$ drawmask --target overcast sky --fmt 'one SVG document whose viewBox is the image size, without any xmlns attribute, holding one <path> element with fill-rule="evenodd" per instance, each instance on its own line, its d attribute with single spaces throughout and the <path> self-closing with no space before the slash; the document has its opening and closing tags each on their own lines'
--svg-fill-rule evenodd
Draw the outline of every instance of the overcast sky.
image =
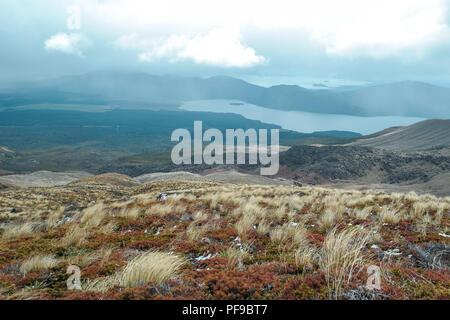
<svg viewBox="0 0 450 320">
<path fill-rule="evenodd" d="M 252 78 L 284 78 L 295 77 L 368 81 L 420 80 L 450 84 L 450 0 L 335 0 L 295 1 L 281 0 L 274 1 L 256 0 L 166 0 L 162 1 L 116 0 L 0 0 L 0 80 L 32 79 L 108 69 L 139 71 L 158 74 L 176 74 L 206 76 L 215 75 L 231 75 Z"/>
</svg>

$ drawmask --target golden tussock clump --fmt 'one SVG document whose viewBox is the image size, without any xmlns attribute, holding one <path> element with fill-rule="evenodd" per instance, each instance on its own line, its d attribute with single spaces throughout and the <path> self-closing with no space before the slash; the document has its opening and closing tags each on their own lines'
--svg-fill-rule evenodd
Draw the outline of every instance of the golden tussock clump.
<svg viewBox="0 0 450 320">
<path fill-rule="evenodd" d="M 185 262 L 183 259 L 176 255 L 167 252 L 149 251 L 134 258 L 120 271 L 113 275 L 108 277 L 100 278 L 89 281 L 85 284 L 85 290 L 99 291 L 104 292 L 117 285 L 128 288 L 139 287 L 151 282 L 156 284 L 160 284 L 168 280 L 176 278 L 179 274 L 181 268 Z"/>
<path fill-rule="evenodd" d="M 22 272 L 25 276 L 28 272 L 37 271 L 42 271 L 47 270 L 54 267 L 58 264 L 58 260 L 52 256 L 50 255 L 47 255 L 43 256 L 34 256 L 28 259 L 23 262 L 20 268 L 21 274 Z"/>
<path fill-rule="evenodd" d="M 2 236 L 3 239 L 10 239 L 24 237 L 31 236 L 34 234 L 33 229 L 33 224 L 29 222 L 24 222 L 26 223 L 10 226 L 8 226 L 3 233 Z"/>
<path fill-rule="evenodd" d="M 153 282 L 159 284 L 170 279 L 175 278 L 178 274 L 181 267 L 184 263 L 183 259 L 175 255 L 164 252 L 149 251 L 131 260 L 121 272 L 116 275 L 117 281 L 121 286 L 128 287 L 134 287 L 143 285 L 149 282 Z"/>
<path fill-rule="evenodd" d="M 60 245 L 64 247 L 73 246 L 79 246 L 84 243 L 86 238 L 88 234 L 88 231 L 77 224 L 74 224 L 69 227 L 66 232 L 64 236 L 60 241 Z"/>
<path fill-rule="evenodd" d="M 364 256 L 363 251 L 371 236 L 364 230 L 355 227 L 339 231 L 335 228 L 330 231 L 327 235 L 320 254 L 320 268 L 324 271 L 329 290 L 329 297 L 335 299 L 340 298 L 343 284 L 348 284 L 354 275 L 359 271 L 358 268 L 363 264 Z"/>
</svg>

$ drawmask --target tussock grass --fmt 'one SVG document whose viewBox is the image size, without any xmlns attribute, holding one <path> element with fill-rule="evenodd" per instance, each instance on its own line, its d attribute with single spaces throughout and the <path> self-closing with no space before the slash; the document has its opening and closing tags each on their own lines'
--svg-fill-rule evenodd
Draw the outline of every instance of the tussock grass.
<svg viewBox="0 0 450 320">
<path fill-rule="evenodd" d="M 160 284 L 164 282 L 178 277 L 181 268 L 185 262 L 181 257 L 165 252 L 149 251 L 136 257 L 127 264 L 122 270 L 111 276 L 87 281 L 83 286 L 84 290 L 103 292 L 107 291 L 115 286 L 120 286 L 128 288 L 140 287 L 150 282 L 157 284 Z"/>
<path fill-rule="evenodd" d="M 269 234 L 270 230 L 270 223 L 263 219 L 258 223 L 257 230 L 258 234 L 262 236 L 265 235 Z"/>
<path fill-rule="evenodd" d="M 233 247 L 231 247 L 226 250 L 219 255 L 227 258 L 227 269 L 230 270 L 240 270 L 244 268 L 244 266 L 243 259 L 249 256 L 249 248 L 247 244 L 244 244 L 240 249 Z"/>
<path fill-rule="evenodd" d="M 128 287 L 136 287 L 141 286 L 149 282 L 153 282 L 159 284 L 163 282 L 177 277 L 181 267 L 185 262 L 182 258 L 165 252 L 149 251 L 135 258 L 128 263 L 124 269 L 115 275 L 115 283 L 121 286 Z"/>
<path fill-rule="evenodd" d="M 148 208 L 148 213 L 155 215 L 164 216 L 173 212 L 175 212 L 174 208 L 172 203 L 167 202 L 165 203 L 160 203 L 153 205 L 149 210 Z"/>
<path fill-rule="evenodd" d="M 121 209 L 118 215 L 119 216 L 128 219 L 135 219 L 141 214 L 141 210 L 139 208 L 135 207 L 128 208 L 130 207 L 125 207 Z"/>
<path fill-rule="evenodd" d="M 88 234 L 87 230 L 81 227 L 77 224 L 74 224 L 69 227 L 64 236 L 60 241 L 61 246 L 67 247 L 70 246 L 80 246 L 85 240 Z"/>
<path fill-rule="evenodd" d="M 204 227 L 202 226 L 197 226 L 194 222 L 190 224 L 186 230 L 185 234 L 187 238 L 188 239 L 192 241 L 198 241 L 203 235 L 204 231 Z"/>
<path fill-rule="evenodd" d="M 329 298 L 339 299 L 350 282 L 356 279 L 355 285 L 363 284 L 365 277 L 355 276 L 363 265 L 379 263 L 387 242 L 391 248 L 400 248 L 403 254 L 386 258 L 389 265 L 398 267 L 414 262 L 402 245 L 412 241 L 419 243 L 434 241 L 444 242 L 449 234 L 448 217 L 450 198 L 437 198 L 433 196 L 412 194 L 389 194 L 379 191 L 334 190 L 325 188 L 218 184 L 207 185 L 198 183 L 172 181 L 154 183 L 148 186 L 131 189 L 124 195 L 121 189 L 95 189 L 106 187 L 98 186 L 84 190 L 79 187 L 75 190 L 51 188 L 35 189 L 33 197 L 27 193 L 0 192 L 0 218 L 1 246 L 13 256 L 12 261 L 24 261 L 21 269 L 23 273 L 51 268 L 53 262 L 70 263 L 86 269 L 86 277 L 93 280 L 83 279 L 82 289 L 106 292 L 115 286 L 134 288 L 149 282 L 160 283 L 177 277 L 182 269 L 183 258 L 160 251 L 141 253 L 148 248 L 188 252 L 192 265 L 182 275 L 202 282 L 204 278 L 214 278 L 215 271 L 234 270 L 243 276 L 242 281 L 251 281 L 251 275 L 244 272 L 264 272 L 267 264 L 282 271 L 273 278 L 284 284 L 282 269 L 304 273 L 285 277 L 289 280 L 309 274 L 314 278 L 325 272 L 327 285 L 304 293 L 309 298 L 322 297 L 324 290 L 328 289 Z M 32 291 L 47 290 L 38 280 L 22 286 L 16 281 L 17 290 L 4 291 L 0 285 L 0 296 L 27 298 Z M 61 247 L 67 248 L 61 261 L 43 254 L 60 251 Z M 201 262 L 218 253 L 227 260 Z M 406 220 L 413 228 L 399 228 L 394 225 Z M 16 267 L 8 261 L 0 269 L 14 271 Z M 276 293 L 263 292 L 260 297 L 278 297 Z M 157 196 L 162 193 L 169 193 L 167 200 L 158 200 Z M 204 272 L 206 264 L 214 272 Z M 399 285 L 398 279 L 393 279 L 391 285 Z M 127 266 L 117 271 L 118 264 Z M 24 236 L 20 241 L 8 240 Z M 346 225 L 352 226 L 339 232 Z M 115 290 L 104 295 L 116 294 Z M 206 259 L 195 259 L 199 255 Z"/>
<path fill-rule="evenodd" d="M 25 222 L 25 223 L 8 227 L 5 230 L 2 235 L 3 240 L 4 239 L 11 239 L 16 238 L 25 237 L 33 235 L 33 224 L 30 222 Z"/>
<path fill-rule="evenodd" d="M 341 297 L 343 286 L 349 284 L 354 274 L 358 272 L 358 267 L 362 265 L 364 258 L 363 251 L 369 239 L 368 233 L 356 228 L 351 228 L 339 231 L 334 227 L 328 234 L 324 242 L 321 252 L 319 262 L 320 268 L 324 271 L 329 291 L 329 299 L 337 299 Z"/>
<path fill-rule="evenodd" d="M 311 270 L 313 269 L 319 258 L 319 252 L 317 248 L 310 245 L 302 247 L 301 247 L 294 252 L 294 257 L 296 265 L 299 266 L 303 267 L 304 271 Z"/>
<path fill-rule="evenodd" d="M 258 203 L 259 202 L 256 198 L 252 198 L 249 200 L 241 206 L 235 209 L 231 216 L 235 217 L 250 216 L 257 218 L 255 217 L 260 217 L 262 216 L 263 208 L 260 207 Z"/>
<path fill-rule="evenodd" d="M 106 214 L 107 209 L 103 203 L 104 202 L 101 202 L 93 206 L 87 208 L 83 211 L 81 215 L 80 222 L 83 225 L 88 228 L 96 227 L 99 226 Z"/>
<path fill-rule="evenodd" d="M 320 227 L 324 230 L 327 230 L 331 228 L 342 218 L 342 214 L 337 211 L 329 210 L 331 209 L 326 209 L 324 213 L 321 216 L 319 222 Z"/>
<path fill-rule="evenodd" d="M 101 249 L 89 253 L 84 255 L 81 255 L 70 257 L 67 261 L 69 264 L 79 266 L 77 267 L 83 268 L 88 266 L 95 262 L 100 260 L 102 261 L 106 261 L 110 256 L 114 249 L 110 248 L 101 248 Z"/>
<path fill-rule="evenodd" d="M 237 232 L 241 239 L 246 239 L 247 233 L 247 232 L 253 228 L 256 218 L 251 214 L 246 214 L 235 224 L 235 228 Z"/>
<path fill-rule="evenodd" d="M 209 231 L 213 230 L 217 228 L 217 225 L 213 223 L 209 222 L 205 223 L 201 225 L 198 225 L 198 221 L 203 221 L 204 216 L 202 216 L 201 219 L 199 218 L 196 220 L 194 217 L 194 221 L 190 223 L 185 232 L 181 237 L 184 237 L 192 241 L 196 241 L 200 240 L 207 231 Z"/>
<path fill-rule="evenodd" d="M 56 227 L 58 222 L 62 217 L 65 210 L 65 207 L 62 207 L 57 210 L 51 211 L 48 216 L 46 221 L 46 225 L 47 229 L 51 229 Z"/>
<path fill-rule="evenodd" d="M 117 274 L 117 281 L 121 286 L 128 287 L 134 287 L 141 286 L 149 282 L 153 282 L 159 284 L 165 281 L 175 278 L 178 274 L 182 265 L 184 264 L 184 260 L 180 257 L 163 252 L 149 251 L 140 256 L 136 257 L 127 264 L 123 271 Z"/>
<path fill-rule="evenodd" d="M 394 225 L 399 223 L 400 222 L 402 218 L 400 214 L 395 211 L 394 209 L 387 207 L 383 207 L 380 211 L 379 209 L 378 215 L 383 222 Z"/>
<path fill-rule="evenodd" d="M 353 213 L 353 216 L 358 219 L 364 220 L 368 218 L 374 211 L 375 213 L 375 211 L 374 207 L 370 206 L 367 206 L 359 210 L 355 210 L 357 211 Z"/>
<path fill-rule="evenodd" d="M 194 213 L 193 218 L 194 216 L 194 221 L 198 222 L 199 221 L 207 220 L 209 216 L 208 215 L 208 214 L 202 211 L 198 211 Z"/>
<path fill-rule="evenodd" d="M 24 275 L 25 275 L 30 272 L 35 271 L 44 271 L 54 267 L 58 264 L 58 260 L 52 256 L 51 255 L 47 255 L 43 256 L 37 255 L 39 256 L 35 256 L 28 259 L 23 262 L 20 268 L 20 272 Z"/>
<path fill-rule="evenodd" d="M 270 234 L 271 240 L 275 243 L 286 243 L 288 239 L 292 239 L 291 240 L 292 245 L 299 247 L 305 246 L 308 243 L 307 238 L 307 231 L 303 225 L 298 223 L 297 222 L 295 226 L 292 222 L 276 227 L 272 230 Z"/>
</svg>

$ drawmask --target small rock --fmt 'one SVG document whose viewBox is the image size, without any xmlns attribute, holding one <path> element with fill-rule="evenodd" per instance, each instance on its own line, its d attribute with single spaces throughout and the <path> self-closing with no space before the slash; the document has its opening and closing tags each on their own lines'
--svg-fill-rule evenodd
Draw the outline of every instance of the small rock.
<svg viewBox="0 0 450 320">
<path fill-rule="evenodd" d="M 384 252 L 384 253 L 389 256 L 398 256 L 402 254 L 400 250 L 398 249 L 390 249 Z"/>
<path fill-rule="evenodd" d="M 356 289 L 348 290 L 349 291 L 343 293 L 342 295 L 345 299 L 350 300 L 374 300 L 378 297 L 379 297 L 383 300 L 389 300 L 389 296 L 382 293 L 383 292 L 367 289 L 366 287 L 360 286 Z"/>
<path fill-rule="evenodd" d="M 182 220 L 187 221 L 194 221 L 194 220 L 193 216 L 192 216 L 188 214 L 183 214 L 181 217 Z"/>
<path fill-rule="evenodd" d="M 127 260 L 128 261 L 132 260 L 134 258 L 139 255 L 143 253 L 144 252 L 139 250 L 133 249 L 125 249 L 122 254 L 123 258 Z"/>
<path fill-rule="evenodd" d="M 208 244 L 212 244 L 213 242 L 213 240 L 212 239 L 208 237 L 205 237 L 201 239 L 203 243 L 204 242 Z"/>
<path fill-rule="evenodd" d="M 198 261 L 203 261 L 211 259 L 213 256 L 209 253 L 209 254 L 205 256 L 201 256 L 194 259 Z"/>
<path fill-rule="evenodd" d="M 168 196 L 166 193 L 161 193 L 163 194 L 159 194 L 157 197 L 157 200 L 163 201 L 167 200 Z"/>
</svg>

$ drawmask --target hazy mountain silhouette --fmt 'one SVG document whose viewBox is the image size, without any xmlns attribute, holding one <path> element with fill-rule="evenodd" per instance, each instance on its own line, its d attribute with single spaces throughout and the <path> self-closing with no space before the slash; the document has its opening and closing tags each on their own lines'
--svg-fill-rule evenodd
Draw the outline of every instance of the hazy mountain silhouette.
<svg viewBox="0 0 450 320">
<path fill-rule="evenodd" d="M 0 105 L 13 105 L 16 98 L 22 104 L 29 100 L 36 104 L 42 101 L 63 103 L 65 97 L 68 102 L 87 103 L 110 103 L 114 102 L 147 103 L 178 105 L 184 101 L 206 99 L 234 99 L 269 108 L 283 110 L 294 110 L 318 113 L 328 113 L 367 116 L 410 116 L 432 118 L 450 118 L 450 88 L 440 87 L 424 83 L 410 81 L 357 88 L 345 91 L 333 90 L 311 90 L 293 85 L 278 85 L 267 88 L 251 84 L 240 79 L 224 76 L 205 78 L 170 76 L 158 76 L 142 73 L 97 72 L 82 75 L 72 76 L 32 83 L 21 89 L 20 97 L 16 97 L 11 92 L 0 95 Z M 27 94 L 33 95 L 27 100 Z"/>
</svg>

